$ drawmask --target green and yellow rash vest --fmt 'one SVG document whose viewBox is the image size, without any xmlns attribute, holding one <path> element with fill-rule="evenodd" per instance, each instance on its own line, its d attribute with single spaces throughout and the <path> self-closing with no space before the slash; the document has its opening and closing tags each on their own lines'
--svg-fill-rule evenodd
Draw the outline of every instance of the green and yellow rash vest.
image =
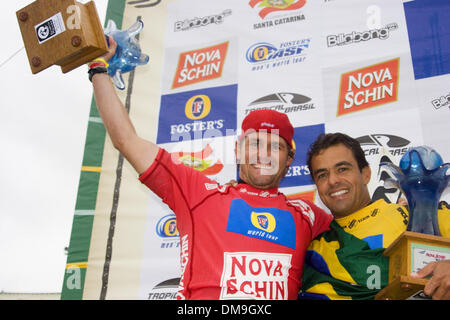
<svg viewBox="0 0 450 320">
<path fill-rule="evenodd" d="M 406 229 L 408 221 L 408 209 L 403 206 L 388 203 L 381 199 L 348 216 L 334 220 L 330 225 L 330 230 L 324 232 L 314 239 L 308 249 L 305 260 L 305 267 L 302 284 L 302 289 L 299 295 L 299 299 L 316 299 L 349 300 L 372 299 L 388 282 L 388 259 L 383 255 L 383 251 Z M 450 206 L 445 202 L 441 200 L 438 211 L 438 222 L 442 236 L 450 238 Z"/>
</svg>

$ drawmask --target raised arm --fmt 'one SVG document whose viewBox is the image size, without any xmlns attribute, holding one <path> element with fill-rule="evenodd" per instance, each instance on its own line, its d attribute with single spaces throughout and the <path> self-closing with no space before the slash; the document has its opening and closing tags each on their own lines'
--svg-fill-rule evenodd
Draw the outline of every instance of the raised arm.
<svg viewBox="0 0 450 320">
<path fill-rule="evenodd" d="M 114 146 L 130 163 L 139 174 L 142 174 L 153 162 L 159 150 L 157 145 L 149 141 L 143 139 L 138 136 L 126 110 L 118 97 L 108 74 L 104 73 L 97 73 L 92 78 L 95 100 L 100 115 Z M 113 38 L 110 36 L 110 50 L 103 58 L 107 61 L 114 55 L 117 45 Z"/>
</svg>

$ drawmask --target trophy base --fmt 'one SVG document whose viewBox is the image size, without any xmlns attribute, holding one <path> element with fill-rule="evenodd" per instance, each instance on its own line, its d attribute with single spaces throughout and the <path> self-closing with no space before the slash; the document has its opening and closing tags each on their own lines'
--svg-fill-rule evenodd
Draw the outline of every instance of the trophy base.
<svg viewBox="0 0 450 320">
<path fill-rule="evenodd" d="M 17 17 L 32 73 L 35 74 L 53 65 L 59 65 L 64 73 L 68 72 L 106 53 L 108 49 L 103 29 L 93 0 L 83 5 L 75 0 L 38 0 L 16 12 Z"/>
<path fill-rule="evenodd" d="M 426 296 L 420 294 L 429 279 L 420 279 L 409 277 L 411 273 L 416 272 L 426 266 L 429 262 L 450 259 L 450 238 L 445 238 L 438 236 L 405 231 L 384 251 L 384 255 L 389 257 L 389 284 L 376 295 L 375 299 L 407 299 L 426 298 Z"/>
<path fill-rule="evenodd" d="M 424 288 L 428 280 L 426 279 L 419 279 L 406 276 L 401 276 L 397 278 L 377 294 L 375 297 L 376 300 L 405 300 L 414 296 L 418 295 Z"/>
</svg>

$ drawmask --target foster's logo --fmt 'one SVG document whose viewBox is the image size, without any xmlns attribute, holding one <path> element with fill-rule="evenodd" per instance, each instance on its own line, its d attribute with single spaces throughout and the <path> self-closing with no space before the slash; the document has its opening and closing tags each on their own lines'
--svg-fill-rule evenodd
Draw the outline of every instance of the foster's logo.
<svg viewBox="0 0 450 320">
<path fill-rule="evenodd" d="M 169 238 L 178 237 L 179 235 L 176 222 L 176 216 L 173 214 L 169 214 L 160 219 L 157 224 L 156 229 L 157 234 L 162 238 Z"/>
<path fill-rule="evenodd" d="M 276 222 L 275 218 L 272 214 L 264 212 L 254 212 L 254 210 L 251 214 L 251 221 L 253 225 L 257 228 L 270 233 L 274 231 L 276 227 Z"/>
<path fill-rule="evenodd" d="M 196 95 L 190 98 L 186 103 L 185 107 L 185 111 L 186 117 L 192 120 L 196 120 L 201 119 L 205 117 L 210 113 L 211 109 L 211 102 L 210 98 L 206 95 L 201 94 L 203 95 Z"/>
</svg>

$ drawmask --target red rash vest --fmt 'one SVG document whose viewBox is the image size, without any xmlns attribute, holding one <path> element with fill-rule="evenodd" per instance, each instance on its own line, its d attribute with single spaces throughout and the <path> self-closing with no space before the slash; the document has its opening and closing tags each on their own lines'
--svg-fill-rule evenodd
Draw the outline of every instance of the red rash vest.
<svg viewBox="0 0 450 320">
<path fill-rule="evenodd" d="M 302 277 L 305 253 L 311 240 L 327 229 L 332 216 L 310 202 L 302 200 L 290 201 L 275 188 L 267 190 L 258 189 L 246 184 L 240 184 L 235 187 L 222 186 L 199 172 L 180 163 L 176 164 L 164 149 L 160 149 L 155 161 L 139 179 L 155 193 L 173 210 L 177 218 L 177 226 L 180 236 L 180 257 L 182 274 L 177 299 L 297 299 Z"/>
</svg>

